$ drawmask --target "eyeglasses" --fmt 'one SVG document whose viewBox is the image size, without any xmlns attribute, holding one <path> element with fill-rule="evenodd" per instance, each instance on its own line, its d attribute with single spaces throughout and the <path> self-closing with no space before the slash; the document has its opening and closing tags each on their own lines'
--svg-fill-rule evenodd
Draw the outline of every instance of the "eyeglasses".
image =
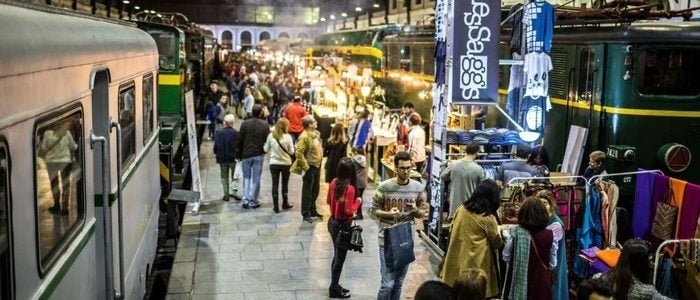
<svg viewBox="0 0 700 300">
<path fill-rule="evenodd" d="M 397 170 L 400 170 L 406 172 L 410 171 L 413 168 L 410 166 L 406 167 L 397 167 Z"/>
</svg>

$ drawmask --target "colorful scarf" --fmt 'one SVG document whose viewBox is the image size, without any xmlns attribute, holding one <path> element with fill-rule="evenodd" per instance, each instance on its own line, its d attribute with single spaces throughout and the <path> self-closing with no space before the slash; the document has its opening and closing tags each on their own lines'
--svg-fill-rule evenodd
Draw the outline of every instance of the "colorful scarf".
<svg viewBox="0 0 700 300">
<path fill-rule="evenodd" d="M 510 292 L 508 299 L 513 300 L 520 300 L 527 299 L 527 286 L 528 268 L 531 240 L 531 234 L 525 229 L 518 226 L 511 231 L 513 235 L 514 251 L 512 263 L 512 275 Z"/>
</svg>

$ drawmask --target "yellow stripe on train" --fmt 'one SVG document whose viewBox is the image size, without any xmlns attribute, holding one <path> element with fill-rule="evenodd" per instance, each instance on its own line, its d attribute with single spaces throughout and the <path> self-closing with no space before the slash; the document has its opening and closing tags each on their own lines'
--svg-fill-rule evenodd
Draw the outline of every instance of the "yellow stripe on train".
<svg viewBox="0 0 700 300">
<path fill-rule="evenodd" d="M 601 112 L 604 110 L 609 113 L 624 115 L 648 116 L 667 117 L 700 118 L 700 111 L 686 111 L 666 110 L 644 109 L 621 108 L 608 106 L 594 105 L 593 108 L 596 111 Z M 583 109 L 589 109 L 589 104 L 584 102 L 572 101 L 568 101 L 568 106 Z M 552 104 L 567 106 L 567 100 L 558 98 L 553 98 L 550 98 Z M 503 95 L 507 95 L 506 89 L 499 89 L 499 93 Z"/>
<path fill-rule="evenodd" d="M 180 85 L 183 81 L 184 83 L 184 76 L 178 75 L 172 75 L 160 74 L 158 78 L 158 83 L 162 85 Z"/>
</svg>

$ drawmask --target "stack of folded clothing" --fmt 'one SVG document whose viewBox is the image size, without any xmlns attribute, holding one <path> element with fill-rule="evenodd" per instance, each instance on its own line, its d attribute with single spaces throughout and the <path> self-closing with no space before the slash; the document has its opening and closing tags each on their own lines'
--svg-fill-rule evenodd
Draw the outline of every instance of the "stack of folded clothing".
<svg viewBox="0 0 700 300">
<path fill-rule="evenodd" d="M 594 273 L 602 273 L 608 271 L 616 266 L 620 256 L 621 252 L 619 249 L 610 248 L 602 250 L 595 246 L 587 249 L 583 249 L 579 255 L 585 262 L 589 263 L 591 267 L 591 271 Z"/>
<path fill-rule="evenodd" d="M 449 130 L 446 133 L 446 142 L 449 144 L 458 144 L 459 142 L 459 138 L 458 133 L 457 131 Z"/>
<path fill-rule="evenodd" d="M 458 132 L 458 139 L 460 143 L 461 144 L 465 144 L 473 140 L 474 138 L 474 132 L 473 134 L 471 130 L 469 131 L 462 131 Z"/>
<path fill-rule="evenodd" d="M 519 136 L 518 132 L 513 130 L 510 130 L 505 133 L 504 134 L 503 139 L 504 137 L 504 144 L 507 145 L 516 145 L 521 143 L 522 141 Z"/>
</svg>

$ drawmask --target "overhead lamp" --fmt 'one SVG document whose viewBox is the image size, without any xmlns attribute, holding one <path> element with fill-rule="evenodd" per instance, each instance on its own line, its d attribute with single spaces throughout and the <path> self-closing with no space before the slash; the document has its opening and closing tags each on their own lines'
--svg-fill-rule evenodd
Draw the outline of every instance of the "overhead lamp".
<svg viewBox="0 0 700 300">
<path fill-rule="evenodd" d="M 141 8 L 138 6 L 134 6 L 133 9 L 138 10 Z"/>
<path fill-rule="evenodd" d="M 355 8 L 356 13 L 357 12 L 361 12 L 362 10 L 362 8 L 358 6 L 356 7 Z"/>
<path fill-rule="evenodd" d="M 122 3 L 124 4 L 128 4 L 131 2 L 128 0 L 123 0 Z"/>
<path fill-rule="evenodd" d="M 325 22 L 326 20 L 326 18 L 325 17 L 321 17 L 320 20 L 320 22 Z"/>
<path fill-rule="evenodd" d="M 347 17 L 347 13 L 343 12 L 341 14 L 342 17 Z"/>
<path fill-rule="evenodd" d="M 374 4 L 373 5 L 374 8 L 378 8 L 381 6 L 377 3 L 376 3 Z"/>
<path fill-rule="evenodd" d="M 330 17 L 331 20 L 335 20 L 336 16 L 335 18 L 335 15 L 331 14 Z"/>
</svg>

